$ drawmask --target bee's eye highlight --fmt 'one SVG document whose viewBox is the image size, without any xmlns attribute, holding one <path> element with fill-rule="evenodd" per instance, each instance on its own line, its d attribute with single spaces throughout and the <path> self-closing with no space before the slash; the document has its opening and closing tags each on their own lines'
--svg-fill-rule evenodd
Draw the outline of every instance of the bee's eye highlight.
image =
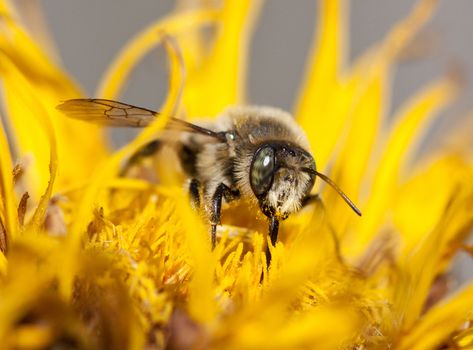
<svg viewBox="0 0 473 350">
<path fill-rule="evenodd" d="M 269 190 L 272 185 L 275 165 L 275 154 L 273 148 L 269 147 L 264 147 L 257 151 L 253 159 L 250 172 L 250 182 L 252 189 L 256 196 L 264 195 Z"/>
</svg>

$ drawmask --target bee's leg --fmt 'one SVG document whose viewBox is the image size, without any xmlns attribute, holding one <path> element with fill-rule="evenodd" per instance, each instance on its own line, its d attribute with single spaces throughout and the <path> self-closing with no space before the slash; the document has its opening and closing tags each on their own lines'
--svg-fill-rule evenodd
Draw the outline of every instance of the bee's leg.
<svg viewBox="0 0 473 350">
<path fill-rule="evenodd" d="M 141 148 L 130 157 L 120 172 L 120 176 L 126 175 L 129 169 L 133 166 L 137 164 L 145 158 L 149 157 L 153 155 L 158 151 L 162 144 L 161 140 L 153 140 Z"/>
<path fill-rule="evenodd" d="M 239 192 L 236 190 L 232 191 L 228 186 L 221 182 L 217 187 L 212 197 L 211 210 L 211 239 L 212 249 L 214 249 L 216 244 L 216 227 L 219 223 L 220 225 L 222 200 L 224 197 L 226 201 L 229 202 L 239 196 Z"/>
<path fill-rule="evenodd" d="M 325 212 L 325 207 L 322 200 L 318 194 L 308 194 L 302 201 L 302 208 L 313 203 L 316 203 L 321 206 L 324 210 Z"/>
<path fill-rule="evenodd" d="M 311 194 L 303 199 L 302 203 L 302 207 L 315 203 L 323 211 L 324 217 L 330 233 L 333 239 L 335 253 L 339 261 L 344 264 L 344 261 L 341 253 L 340 244 L 337 233 L 331 222 L 328 219 L 326 215 L 326 207 L 321 197 L 317 194 Z"/>
<path fill-rule="evenodd" d="M 269 231 L 269 235 L 271 242 L 272 246 L 274 247 L 277 241 L 278 236 L 279 224 L 279 220 L 273 216 L 270 219 Z M 269 268 L 271 261 L 271 255 L 269 245 L 266 249 L 266 257 L 267 265 Z"/>
<path fill-rule="evenodd" d="M 275 246 L 278 236 L 279 224 L 279 220 L 277 219 L 273 216 L 271 219 L 269 229 L 269 233 L 272 245 Z"/>
<path fill-rule="evenodd" d="M 199 194 L 200 182 L 196 179 L 195 178 L 190 181 L 189 188 L 189 193 L 191 198 L 191 202 L 193 209 L 197 211 L 200 207 L 200 192 Z"/>
</svg>

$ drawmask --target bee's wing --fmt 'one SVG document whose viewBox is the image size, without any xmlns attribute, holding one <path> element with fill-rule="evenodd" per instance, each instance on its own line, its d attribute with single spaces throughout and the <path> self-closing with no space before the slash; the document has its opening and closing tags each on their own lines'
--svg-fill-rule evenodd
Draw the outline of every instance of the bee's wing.
<svg viewBox="0 0 473 350">
<path fill-rule="evenodd" d="M 155 111 L 111 100 L 103 99 L 72 99 L 64 101 L 56 108 L 69 117 L 85 121 L 108 126 L 135 127 L 143 127 L 152 123 L 159 114 Z"/>
<path fill-rule="evenodd" d="M 104 99 L 71 99 L 65 101 L 56 107 L 68 117 L 107 126 L 136 127 L 144 127 L 152 123 L 159 115 L 159 113 L 148 109 L 116 101 Z M 225 133 L 220 132 L 216 132 L 177 118 L 171 118 L 169 123 L 167 129 L 193 133 L 197 133 L 214 138 L 222 142 L 226 141 Z"/>
</svg>

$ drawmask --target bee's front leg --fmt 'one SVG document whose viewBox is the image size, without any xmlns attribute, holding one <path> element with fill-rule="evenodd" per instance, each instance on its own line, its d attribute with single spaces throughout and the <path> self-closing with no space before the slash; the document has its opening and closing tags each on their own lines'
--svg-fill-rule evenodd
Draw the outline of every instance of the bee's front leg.
<svg viewBox="0 0 473 350">
<path fill-rule="evenodd" d="M 233 190 L 229 187 L 223 183 L 220 183 L 217 187 L 212 197 L 211 204 L 211 219 L 210 217 L 211 225 L 211 239 L 212 249 L 214 249 L 216 244 L 216 226 L 220 224 L 222 200 L 224 197 L 226 201 L 229 202 L 239 196 L 239 192 L 237 190 Z"/>
<path fill-rule="evenodd" d="M 302 208 L 307 207 L 305 206 L 309 205 L 313 203 L 316 203 L 321 206 L 324 210 L 325 212 L 325 207 L 321 198 L 319 195 L 320 194 L 308 194 L 302 201 Z"/>
<path fill-rule="evenodd" d="M 189 193 L 191 201 L 191 204 L 194 210 L 198 211 L 200 207 L 200 191 L 199 193 L 200 186 L 200 182 L 196 179 L 192 179 L 189 184 Z"/>
<path fill-rule="evenodd" d="M 279 220 L 277 219 L 273 216 L 270 220 L 269 233 L 272 245 L 275 246 L 278 236 L 279 224 Z"/>
<path fill-rule="evenodd" d="M 270 219 L 269 230 L 269 235 L 271 242 L 272 246 L 274 247 L 277 241 L 278 235 L 279 225 L 279 221 L 276 217 L 272 216 Z M 266 256 L 267 266 L 269 267 L 271 260 L 271 255 L 269 245 L 266 250 Z"/>
</svg>

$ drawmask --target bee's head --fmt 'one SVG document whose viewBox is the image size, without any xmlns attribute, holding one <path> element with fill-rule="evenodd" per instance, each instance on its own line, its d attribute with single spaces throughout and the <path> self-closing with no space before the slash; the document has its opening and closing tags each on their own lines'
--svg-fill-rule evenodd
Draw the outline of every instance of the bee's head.
<svg viewBox="0 0 473 350">
<path fill-rule="evenodd" d="M 263 213 L 269 217 L 274 216 L 281 220 L 285 219 L 290 214 L 298 210 L 301 206 L 302 201 L 310 192 L 314 184 L 316 171 L 313 157 L 306 151 L 288 142 L 275 142 L 263 143 L 256 151 L 253 157 L 250 169 L 250 181 L 251 187 L 255 195 L 258 199 Z"/>
</svg>

